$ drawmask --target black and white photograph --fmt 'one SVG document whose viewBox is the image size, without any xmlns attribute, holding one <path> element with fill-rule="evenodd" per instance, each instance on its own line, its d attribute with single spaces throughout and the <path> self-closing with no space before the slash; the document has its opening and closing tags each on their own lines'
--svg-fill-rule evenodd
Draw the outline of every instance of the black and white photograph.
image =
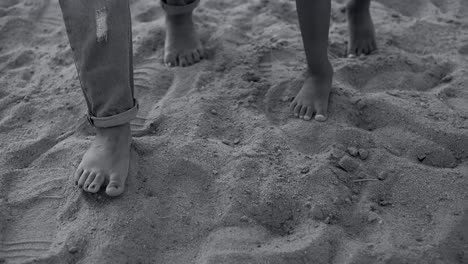
<svg viewBox="0 0 468 264">
<path fill-rule="evenodd" d="M 468 0 L 0 0 L 0 264 L 468 264 Z"/>
</svg>

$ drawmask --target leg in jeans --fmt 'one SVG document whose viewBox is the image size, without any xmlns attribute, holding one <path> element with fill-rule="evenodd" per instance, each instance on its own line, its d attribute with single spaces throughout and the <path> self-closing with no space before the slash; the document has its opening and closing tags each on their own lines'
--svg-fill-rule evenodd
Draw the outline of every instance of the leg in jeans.
<svg viewBox="0 0 468 264">
<path fill-rule="evenodd" d="M 162 6 L 166 13 L 166 29 L 165 50 L 164 60 L 166 64 L 171 67 L 176 66 L 188 66 L 200 61 L 203 57 L 203 50 L 192 19 L 193 10 L 197 7 L 199 0 L 160 0 Z"/>
<path fill-rule="evenodd" d="M 348 56 L 352 57 L 357 56 L 364 54 L 366 55 L 377 49 L 375 38 L 374 28 L 370 13 L 370 0 L 349 0 L 347 4 L 347 8 L 348 25 L 350 37 L 348 44 Z"/>
<path fill-rule="evenodd" d="M 328 44 L 328 34 L 330 22 L 330 12 L 331 5 L 330 0 L 296 0 L 297 9 L 299 21 L 308 67 L 308 76 L 299 92 L 296 96 L 291 104 L 291 109 L 296 117 L 302 118 L 306 120 L 311 120 L 315 112 L 315 120 L 320 121 L 325 121 L 327 117 L 328 102 L 331 89 L 333 70 L 328 58 L 327 52 Z"/>
<path fill-rule="evenodd" d="M 84 190 L 90 192 L 96 192 L 105 184 L 107 195 L 116 196 L 123 192 L 126 178 L 128 174 L 131 138 L 129 122 L 136 116 L 138 108 L 133 96 L 133 82 L 131 28 L 129 5 L 128 0 L 60 0 L 61 8 L 81 85 L 88 107 L 88 120 L 96 129 L 96 137 L 88 150 L 85 154 L 75 174 L 75 183 Z"/>
</svg>

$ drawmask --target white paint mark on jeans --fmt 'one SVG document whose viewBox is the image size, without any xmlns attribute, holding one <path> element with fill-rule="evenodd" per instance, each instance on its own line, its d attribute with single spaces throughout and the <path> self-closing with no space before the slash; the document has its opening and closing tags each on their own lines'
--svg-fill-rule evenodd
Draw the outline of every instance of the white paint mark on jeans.
<svg viewBox="0 0 468 264">
<path fill-rule="evenodd" d="M 96 32 L 97 42 L 107 42 L 107 34 L 108 30 L 107 21 L 107 8 L 103 8 L 96 11 Z"/>
</svg>

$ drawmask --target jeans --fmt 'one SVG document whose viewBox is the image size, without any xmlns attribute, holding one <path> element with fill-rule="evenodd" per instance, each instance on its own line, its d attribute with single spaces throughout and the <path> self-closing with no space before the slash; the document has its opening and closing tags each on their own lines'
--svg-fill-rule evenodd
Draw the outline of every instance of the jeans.
<svg viewBox="0 0 468 264">
<path fill-rule="evenodd" d="M 129 0 L 59 0 L 70 44 L 73 54 L 78 75 L 88 108 L 88 120 L 94 127 L 110 127 L 124 124 L 129 122 L 136 117 L 138 110 L 138 104 L 134 97 L 133 76 L 131 18 L 129 4 Z M 168 16 L 190 12 L 198 5 L 199 0 L 192 0 L 184 1 L 185 5 L 169 5 L 166 0 L 161 0 L 161 4 Z"/>
</svg>

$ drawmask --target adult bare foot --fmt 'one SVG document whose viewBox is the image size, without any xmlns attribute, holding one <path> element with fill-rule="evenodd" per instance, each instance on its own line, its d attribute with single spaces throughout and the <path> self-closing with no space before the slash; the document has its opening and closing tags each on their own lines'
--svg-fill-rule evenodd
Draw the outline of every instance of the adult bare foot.
<svg viewBox="0 0 468 264">
<path fill-rule="evenodd" d="M 87 192 L 95 193 L 100 189 L 103 184 L 107 184 L 106 193 L 110 196 L 117 196 L 124 192 L 126 178 L 128 174 L 130 153 L 131 135 L 129 123 L 124 125 L 108 128 L 96 128 L 97 132 L 94 141 L 84 155 L 82 160 L 75 173 L 75 184 Z"/>
<path fill-rule="evenodd" d="M 362 54 L 367 55 L 377 49 L 377 45 L 376 45 L 374 28 L 369 8 L 369 3 L 364 3 L 369 1 L 360 2 L 351 0 L 347 5 L 347 11 L 348 25 L 349 33 L 350 37 L 348 45 L 348 56 L 351 57 L 358 56 Z"/>
<path fill-rule="evenodd" d="M 164 60 L 166 65 L 173 67 L 176 66 L 183 66 L 183 67 L 191 65 L 199 61 L 203 58 L 203 48 L 196 32 L 192 17 L 192 11 L 184 14 L 175 14 L 177 15 L 166 14 L 166 27 L 165 52 Z M 175 6 L 184 4 L 184 0 L 167 0 L 167 5 L 175 5 Z"/>
<path fill-rule="evenodd" d="M 327 118 L 328 102 L 332 83 L 333 69 L 329 63 L 323 67 L 323 72 L 319 74 L 309 74 L 302 87 L 290 105 L 290 107 L 294 114 L 294 116 L 305 120 L 311 120 L 315 112 L 315 120 L 320 121 L 325 121 Z"/>
</svg>

